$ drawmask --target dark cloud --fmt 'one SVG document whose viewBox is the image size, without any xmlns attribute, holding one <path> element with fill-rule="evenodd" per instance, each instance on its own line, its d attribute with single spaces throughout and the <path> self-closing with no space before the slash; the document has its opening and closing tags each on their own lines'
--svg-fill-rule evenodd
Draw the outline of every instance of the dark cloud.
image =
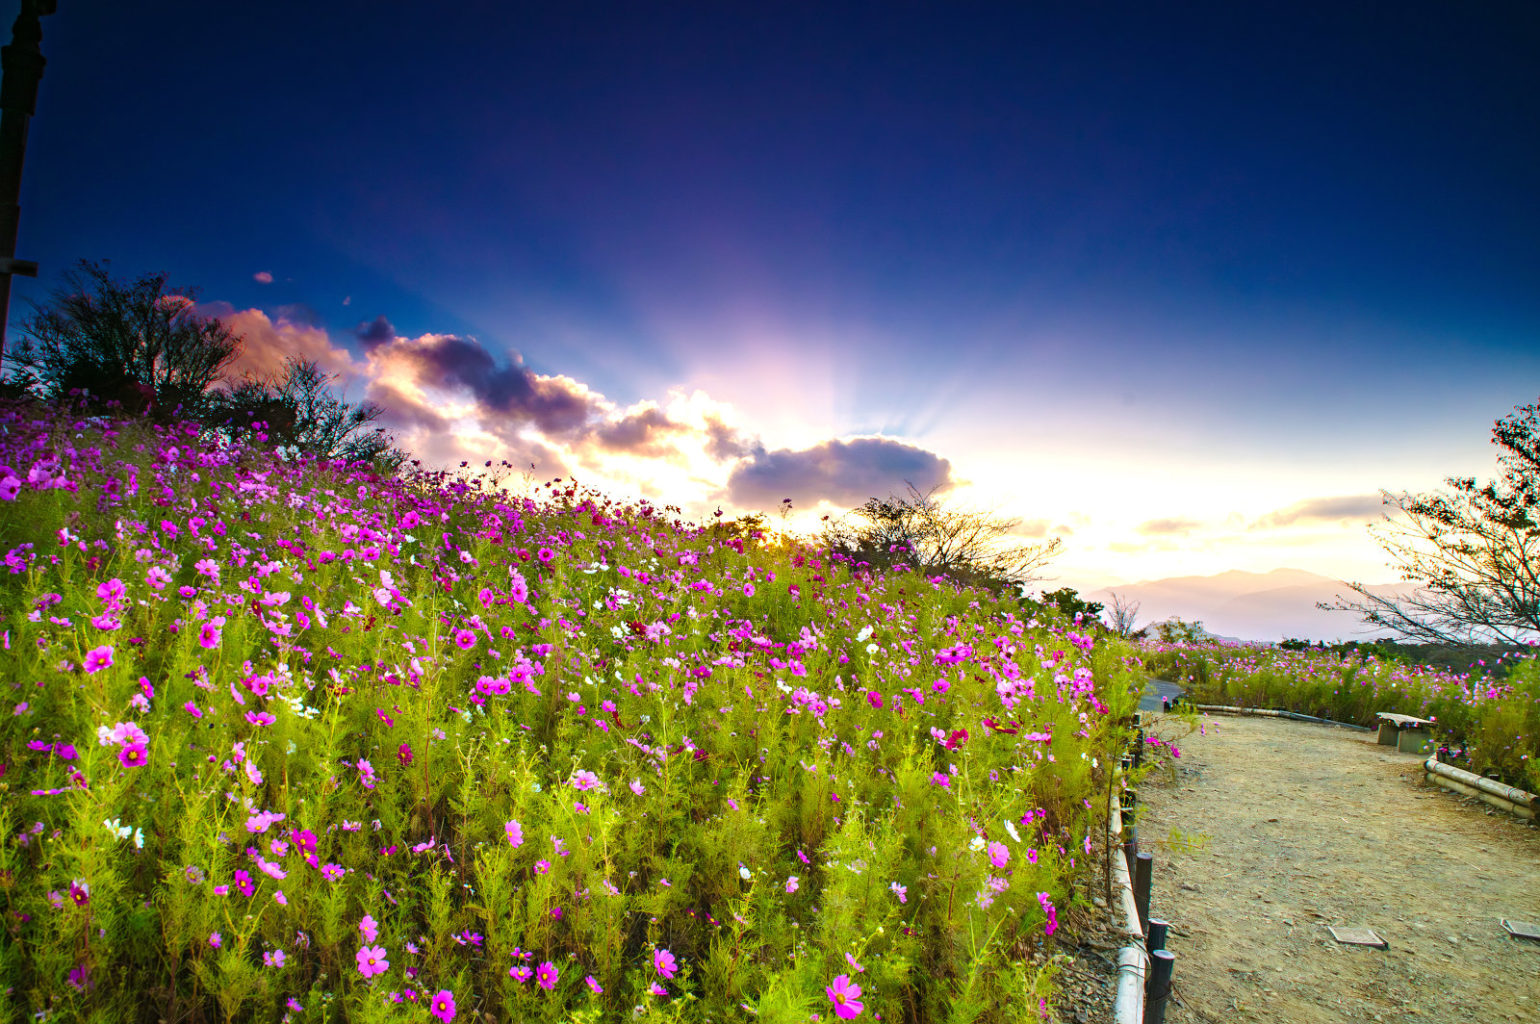
<svg viewBox="0 0 1540 1024">
<path fill-rule="evenodd" d="M 1266 528 L 1287 526 L 1302 521 L 1361 521 L 1373 519 L 1383 511 L 1383 497 L 1377 493 L 1310 499 L 1272 513 L 1258 520 L 1253 526 Z"/>
<path fill-rule="evenodd" d="M 379 315 L 372 321 L 362 321 L 354 328 L 354 333 L 367 351 L 379 345 L 393 340 L 396 336 L 394 327 L 384 315 Z"/>
<path fill-rule="evenodd" d="M 486 411 L 523 423 L 533 423 L 546 435 L 571 438 L 587 432 L 591 420 L 601 412 L 592 396 L 572 382 L 559 378 L 540 378 L 519 363 L 499 366 L 493 356 L 475 340 L 451 335 L 429 335 L 417 340 L 396 342 L 391 351 L 413 365 L 419 383 L 426 386 L 460 386 L 471 392 Z"/>
<path fill-rule="evenodd" d="M 1200 528 L 1203 524 L 1195 520 L 1179 518 L 1164 518 L 1147 521 L 1138 527 L 1139 533 L 1147 535 L 1187 535 Z"/>
<path fill-rule="evenodd" d="M 718 461 L 725 461 L 750 456 L 760 449 L 751 441 L 716 417 L 708 414 L 706 418 L 707 450 L 710 457 Z"/>
<path fill-rule="evenodd" d="M 619 420 L 603 425 L 594 432 L 600 446 L 612 451 L 651 455 L 663 454 L 669 447 L 660 443 L 660 437 L 680 430 L 680 426 L 669 419 L 661 409 L 650 407 L 626 416 Z"/>
<path fill-rule="evenodd" d="M 773 507 L 789 496 L 798 507 L 808 507 L 822 500 L 845 506 L 857 506 L 870 498 L 902 493 L 911 485 L 923 494 L 951 483 L 951 463 L 929 451 L 891 439 L 873 438 L 846 441 L 830 440 L 804 450 L 756 451 L 732 472 L 727 484 L 727 496 L 740 507 Z"/>
<path fill-rule="evenodd" d="M 432 432 L 445 431 L 449 425 L 447 421 L 432 409 L 413 400 L 392 385 L 376 381 L 370 383 L 367 390 L 367 399 L 382 408 L 384 421 L 394 426 L 414 428 L 420 427 Z"/>
</svg>

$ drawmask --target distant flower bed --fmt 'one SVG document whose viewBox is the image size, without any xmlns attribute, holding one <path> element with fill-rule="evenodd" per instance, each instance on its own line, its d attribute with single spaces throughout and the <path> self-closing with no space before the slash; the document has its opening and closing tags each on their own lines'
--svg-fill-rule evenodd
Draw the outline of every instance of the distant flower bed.
<svg viewBox="0 0 1540 1024">
<path fill-rule="evenodd" d="M 1540 661 L 1533 657 L 1519 659 L 1501 678 L 1483 674 L 1459 674 L 1431 667 L 1318 650 L 1291 651 L 1267 647 L 1149 644 L 1141 657 L 1150 673 L 1188 687 L 1195 702 L 1288 710 L 1355 724 L 1375 725 L 1377 712 L 1385 711 L 1433 719 L 1438 742 L 1454 761 L 1480 774 L 1493 773 L 1510 784 L 1540 793 Z"/>
<path fill-rule="evenodd" d="M 1044 960 L 1061 911 L 1087 881 L 1108 752 L 1121 745 L 1132 702 L 1125 647 L 1029 619 L 987 594 L 905 572 L 874 575 L 829 553 L 691 526 L 648 503 L 618 506 L 563 484 L 523 498 L 445 474 L 385 478 L 176 431 L 103 422 L 33 422 L 14 412 L 0 417 L 0 549 L 6 552 L 0 672 L 11 698 L 0 724 L 0 889 L 7 931 L 0 962 L 10 1003 L 55 1020 L 587 1020 L 1019 1019 L 1036 1017 L 1052 981 Z"/>
</svg>

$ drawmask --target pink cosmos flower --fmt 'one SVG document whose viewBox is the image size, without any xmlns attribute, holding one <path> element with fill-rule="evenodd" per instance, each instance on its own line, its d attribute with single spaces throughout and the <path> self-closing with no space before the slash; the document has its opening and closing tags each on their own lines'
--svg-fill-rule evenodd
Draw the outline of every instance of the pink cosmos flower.
<svg viewBox="0 0 1540 1024">
<path fill-rule="evenodd" d="M 221 640 L 221 633 L 220 628 L 211 623 L 206 623 L 200 628 L 199 637 L 199 645 L 205 649 L 215 649 L 219 647 Z"/>
<path fill-rule="evenodd" d="M 523 832 L 521 823 L 516 820 L 511 820 L 505 823 L 505 833 L 511 846 L 515 848 L 519 847 L 524 842 Z"/>
<path fill-rule="evenodd" d="M 1004 867 L 1009 859 L 1009 852 L 1007 848 L 1004 844 L 997 842 L 991 842 L 988 847 L 988 854 L 991 864 L 996 867 Z"/>
<path fill-rule="evenodd" d="M 882 694 L 876 691 L 869 691 L 866 696 L 866 699 L 873 708 L 879 710 L 884 706 L 884 700 Z"/>
<path fill-rule="evenodd" d="M 1048 893 L 1041 892 L 1037 894 L 1037 898 L 1047 917 L 1045 924 L 1045 935 L 1051 936 L 1057 928 L 1058 923 L 1056 909 L 1052 903 Z"/>
<path fill-rule="evenodd" d="M 604 990 L 592 975 L 585 977 L 585 983 L 591 990 L 595 994 L 602 994 Z"/>
<path fill-rule="evenodd" d="M 555 556 L 555 551 L 548 547 L 541 547 L 538 552 L 537 556 L 540 562 L 547 563 L 551 561 Z"/>
<path fill-rule="evenodd" d="M 666 979 L 672 979 L 677 971 L 677 963 L 673 954 L 665 948 L 655 951 L 653 960 L 656 971 L 662 977 Z"/>
<path fill-rule="evenodd" d="M 356 959 L 359 973 L 366 979 L 385 972 L 389 967 L 386 950 L 378 946 L 371 947 L 366 945 L 357 952 Z"/>
<path fill-rule="evenodd" d="M 532 970 L 526 966 L 520 965 L 516 965 L 509 970 L 510 977 L 521 983 L 527 982 L 532 976 Z"/>
<path fill-rule="evenodd" d="M 456 1015 L 457 1009 L 453 992 L 449 990 L 440 990 L 433 998 L 430 1005 L 430 1012 L 444 1022 L 452 1021 Z"/>
<path fill-rule="evenodd" d="M 377 937 L 377 929 L 378 925 L 371 915 L 366 914 L 362 919 L 358 926 L 366 943 L 372 943 L 376 941 Z"/>
<path fill-rule="evenodd" d="M 645 791 L 645 787 L 639 779 L 634 779 L 628 786 L 635 795 L 642 795 Z"/>
<path fill-rule="evenodd" d="M 668 994 L 668 990 L 655 981 L 650 984 L 649 991 L 650 993 L 657 996 L 664 996 Z"/>
<path fill-rule="evenodd" d="M 547 961 L 540 964 L 536 972 L 536 979 L 540 987 L 548 991 L 553 989 L 559 977 L 559 972 L 553 963 Z"/>
<path fill-rule="evenodd" d="M 843 974 L 836 977 L 831 985 L 826 988 L 826 993 L 834 1005 L 836 1016 L 842 1019 L 851 1019 L 861 1014 L 865 1005 L 859 1001 L 862 994 L 862 988 L 850 980 L 848 976 Z"/>
<path fill-rule="evenodd" d="M 789 876 L 785 884 L 785 892 L 789 894 L 798 891 L 799 885 L 799 881 L 796 875 Z"/>
<path fill-rule="evenodd" d="M 92 650 L 87 653 L 84 660 L 84 668 L 87 673 L 93 673 L 111 667 L 113 663 L 114 648 L 110 645 L 103 645 Z"/>
<path fill-rule="evenodd" d="M 141 744 L 132 744 L 124 747 L 120 750 L 119 759 L 124 766 L 134 768 L 143 766 L 147 761 L 147 754 L 146 747 Z"/>
<path fill-rule="evenodd" d="M 222 937 L 220 933 L 216 931 L 210 934 L 208 938 L 208 943 L 210 947 L 216 949 L 222 947 Z"/>
<path fill-rule="evenodd" d="M 574 773 L 573 787 L 581 791 L 586 791 L 594 788 L 599 784 L 599 780 L 596 774 L 585 770 L 580 770 Z"/>
<path fill-rule="evenodd" d="M 467 650 L 475 646 L 477 642 L 477 637 L 475 633 L 464 629 L 459 629 L 455 631 L 454 640 L 457 646 L 463 650 Z"/>
<path fill-rule="evenodd" d="M 535 867 L 536 874 L 547 874 L 550 870 L 550 864 L 547 860 L 541 859 L 536 862 Z"/>
</svg>

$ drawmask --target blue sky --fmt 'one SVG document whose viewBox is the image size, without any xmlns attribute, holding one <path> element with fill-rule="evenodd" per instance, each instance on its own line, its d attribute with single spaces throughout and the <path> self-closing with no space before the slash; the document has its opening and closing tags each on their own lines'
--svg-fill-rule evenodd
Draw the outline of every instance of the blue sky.
<svg viewBox="0 0 1540 1024">
<path fill-rule="evenodd" d="M 391 411 L 402 437 L 431 459 L 497 457 L 702 509 L 744 506 L 779 485 L 814 519 L 861 489 L 900 489 L 909 476 L 949 485 L 956 501 L 998 507 L 1066 540 L 1060 578 L 1083 586 L 1186 572 L 1296 565 L 1337 576 L 1388 579 L 1359 513 L 1279 522 L 1278 510 L 1436 483 L 1447 474 L 1491 471 L 1490 423 L 1540 391 L 1540 14 L 1531 3 L 1283 4 L 661 4 L 115 3 L 70 0 L 44 24 L 48 63 L 28 152 L 19 254 L 43 264 L 39 282 L 18 282 L 13 324 L 73 260 L 108 258 L 123 277 L 163 269 L 250 333 L 254 368 L 286 348 L 318 357 Z"/>
</svg>

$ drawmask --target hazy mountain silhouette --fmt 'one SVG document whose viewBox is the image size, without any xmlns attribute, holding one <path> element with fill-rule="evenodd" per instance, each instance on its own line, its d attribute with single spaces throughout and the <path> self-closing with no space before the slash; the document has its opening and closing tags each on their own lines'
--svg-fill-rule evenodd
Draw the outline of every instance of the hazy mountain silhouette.
<svg viewBox="0 0 1540 1024">
<path fill-rule="evenodd" d="M 1339 580 L 1302 570 L 1284 568 L 1261 574 L 1234 570 L 1211 576 L 1187 576 L 1140 582 L 1100 589 L 1087 595 L 1088 599 L 1109 604 L 1112 591 L 1140 605 L 1138 623 L 1142 625 L 1175 617 L 1201 621 L 1209 632 L 1223 637 L 1275 642 L 1288 637 L 1323 641 L 1367 639 L 1374 635 L 1352 613 L 1321 611 L 1315 603 L 1351 594 Z M 1387 584 L 1371 587 L 1375 594 L 1390 595 L 1406 590 L 1405 584 Z"/>
</svg>

